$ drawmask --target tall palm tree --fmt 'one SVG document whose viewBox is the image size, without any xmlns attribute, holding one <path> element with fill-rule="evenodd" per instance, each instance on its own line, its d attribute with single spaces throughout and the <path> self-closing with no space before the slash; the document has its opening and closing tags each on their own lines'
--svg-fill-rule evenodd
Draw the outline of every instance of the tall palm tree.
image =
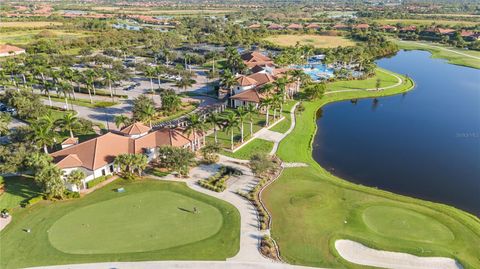
<svg viewBox="0 0 480 269">
<path fill-rule="evenodd" d="M 70 134 L 71 139 L 72 138 L 74 137 L 73 130 L 77 128 L 79 124 L 79 121 L 77 117 L 73 112 L 69 112 L 69 113 L 64 114 L 63 118 L 59 119 L 59 124 L 63 130 L 67 131 L 68 130 Z"/>
<path fill-rule="evenodd" d="M 286 86 L 288 83 L 288 78 L 284 77 L 282 77 L 273 82 L 273 83 L 277 89 L 278 93 L 281 94 L 283 100 L 285 100 L 286 96 Z"/>
<path fill-rule="evenodd" d="M 57 135 L 55 131 L 53 131 L 53 125 L 42 123 L 44 122 L 36 122 L 31 125 L 32 131 L 32 139 L 37 146 L 42 147 L 45 153 L 48 154 L 48 147 L 53 145 L 55 143 L 55 139 Z"/>
<path fill-rule="evenodd" d="M 269 112 L 270 108 L 273 103 L 272 98 L 266 98 L 262 100 L 261 101 L 260 106 L 264 108 L 266 111 L 266 121 L 265 126 L 268 126 L 269 124 Z"/>
<path fill-rule="evenodd" d="M 83 75 L 85 82 L 87 90 L 89 95 L 90 103 L 93 104 L 92 93 L 91 95 L 91 90 L 92 88 L 95 92 L 94 82 L 95 84 L 94 75 L 91 73 L 87 73 L 85 72 L 81 75 Z"/>
<path fill-rule="evenodd" d="M 148 122 L 151 129 L 152 127 L 152 122 L 155 117 L 157 113 L 155 107 L 149 104 L 143 107 L 140 113 L 140 120 L 144 122 Z"/>
<path fill-rule="evenodd" d="M 107 82 L 109 89 L 112 101 L 112 102 L 116 101 L 114 99 L 113 89 L 112 91 L 112 85 L 116 79 L 112 73 L 108 71 L 105 71 L 105 79 Z"/>
<path fill-rule="evenodd" d="M 93 90 L 93 95 L 96 95 L 96 90 L 95 83 L 98 77 L 98 73 L 91 69 L 89 69 L 85 71 L 86 80 L 87 82 Z"/>
<path fill-rule="evenodd" d="M 279 93 L 272 97 L 272 106 L 271 106 L 273 109 L 273 119 L 275 122 L 276 118 L 276 115 L 277 109 L 282 107 L 282 95 Z"/>
<path fill-rule="evenodd" d="M 145 77 L 147 77 L 150 81 L 150 91 L 152 94 L 152 99 L 153 97 L 154 90 L 153 85 L 153 79 L 156 75 L 156 73 L 155 69 L 151 67 L 147 67 L 144 73 Z"/>
<path fill-rule="evenodd" d="M 197 140 L 197 133 L 201 132 L 204 133 L 206 126 L 205 121 L 201 120 L 201 118 L 197 115 L 199 114 L 191 114 L 188 119 L 188 124 L 185 130 L 185 134 L 189 135 L 193 133 L 194 141 L 193 145 L 192 146 L 192 150 L 195 151 L 196 149 L 196 145 L 200 143 Z"/>
<path fill-rule="evenodd" d="M 126 115 L 120 114 L 122 115 L 116 115 L 114 118 L 115 124 L 117 128 L 120 128 L 120 126 L 125 127 L 130 121 L 129 117 L 126 116 Z"/>
<path fill-rule="evenodd" d="M 176 82 L 175 86 L 179 88 L 183 88 L 183 89 L 185 92 L 187 88 L 192 86 L 193 85 L 192 81 L 189 77 L 183 76 L 180 80 Z"/>
<path fill-rule="evenodd" d="M 244 122 L 246 119 L 248 115 L 248 113 L 243 106 L 236 108 L 236 114 L 240 124 L 241 136 L 241 143 L 245 142 L 244 141 Z"/>
<path fill-rule="evenodd" d="M 247 116 L 249 120 L 250 124 L 250 135 L 252 138 L 253 134 L 253 122 L 254 116 L 257 112 L 257 110 L 256 106 L 251 103 L 249 103 L 246 107 L 245 109 L 247 113 Z"/>
<path fill-rule="evenodd" d="M 67 95 L 70 96 L 70 95 L 73 91 L 73 86 L 69 83 L 65 81 L 61 81 L 59 85 L 60 87 L 59 86 L 60 91 L 64 94 L 65 102 L 67 111 L 68 110 L 68 106 Z"/>
<path fill-rule="evenodd" d="M 224 116 L 225 123 L 224 128 L 225 132 L 230 132 L 231 134 L 231 150 L 235 149 L 234 148 L 234 132 L 235 128 L 238 128 L 239 122 L 238 118 L 236 114 L 232 112 L 228 113 Z"/>
<path fill-rule="evenodd" d="M 44 86 L 43 91 L 48 97 L 50 107 L 53 106 L 50 93 L 50 87 L 53 85 L 49 82 L 45 82 Z"/>
<path fill-rule="evenodd" d="M 217 127 L 220 128 L 222 128 L 223 120 L 219 115 L 218 113 L 211 113 L 208 118 L 207 121 L 211 124 L 212 124 L 214 132 L 214 139 L 216 145 L 218 143 L 217 136 Z"/>
</svg>

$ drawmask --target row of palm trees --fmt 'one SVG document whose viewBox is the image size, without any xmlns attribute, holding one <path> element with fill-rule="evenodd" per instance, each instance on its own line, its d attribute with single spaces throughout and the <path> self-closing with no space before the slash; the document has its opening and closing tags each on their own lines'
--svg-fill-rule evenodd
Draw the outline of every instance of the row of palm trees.
<svg viewBox="0 0 480 269">
<path fill-rule="evenodd" d="M 33 90 L 35 86 L 39 86 L 41 91 L 48 97 L 50 105 L 52 105 L 51 92 L 55 91 L 58 97 L 62 95 L 65 99 L 68 108 L 67 99 L 71 99 L 76 100 L 75 89 L 77 87 L 77 92 L 81 92 L 82 84 L 88 92 L 90 103 L 93 103 L 92 92 L 94 96 L 97 93 L 96 84 L 102 81 L 108 88 L 113 102 L 117 93 L 113 87 L 114 83 L 120 81 L 120 74 L 113 69 L 89 69 L 82 71 L 67 66 L 63 66 L 59 68 L 54 68 L 45 61 L 41 61 L 26 57 L 25 59 L 18 58 L 15 60 L 9 59 L 3 62 L 0 71 L 0 80 L 3 84 L 14 86 L 18 91 L 21 87 Z"/>
<path fill-rule="evenodd" d="M 59 119 L 55 119 L 51 114 L 47 114 L 42 117 L 34 122 L 30 125 L 31 131 L 28 135 L 28 140 L 32 141 L 34 144 L 43 149 L 46 154 L 48 154 L 48 148 L 54 145 L 59 137 L 55 129 L 59 129 L 63 131 L 69 131 L 70 137 L 74 138 L 74 132 L 81 124 L 75 114 L 71 112 L 65 113 L 63 117 Z"/>
</svg>

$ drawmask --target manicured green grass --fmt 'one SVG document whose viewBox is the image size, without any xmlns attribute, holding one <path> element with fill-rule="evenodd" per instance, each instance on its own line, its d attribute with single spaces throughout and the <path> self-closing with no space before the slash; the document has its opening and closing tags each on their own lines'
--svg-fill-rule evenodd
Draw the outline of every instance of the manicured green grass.
<svg viewBox="0 0 480 269">
<path fill-rule="evenodd" d="M 444 46 L 440 44 L 434 44 L 422 42 L 411 42 L 395 40 L 400 49 L 411 50 L 423 50 L 428 51 L 432 54 L 431 58 L 437 58 L 446 59 L 449 63 L 458 65 L 480 69 L 480 52 L 476 51 L 468 50 Z M 456 53 L 454 52 L 470 55 L 477 58 L 470 57 Z"/>
<path fill-rule="evenodd" d="M 212 197 L 191 190 L 184 183 L 148 180 L 132 182 L 119 180 L 82 198 L 68 201 L 54 202 L 44 201 L 29 208 L 13 210 L 13 221 L 0 234 L 3 249 L 0 253 L 0 268 L 14 268 L 46 265 L 114 261 L 173 260 L 223 260 L 236 254 L 239 248 L 239 213 L 232 205 Z M 112 190 L 123 186 L 127 190 L 123 193 L 118 193 Z M 192 213 L 193 207 L 197 207 L 198 213 Z M 27 228 L 31 229 L 31 233 L 23 232 Z"/>
<path fill-rule="evenodd" d="M 284 104 L 282 114 L 285 118 L 285 119 L 278 123 L 274 126 L 269 129 L 269 130 L 277 132 L 283 133 L 287 132 L 291 125 L 291 122 L 290 111 L 293 106 L 293 105 L 297 102 L 293 100 L 289 100 Z"/>
<path fill-rule="evenodd" d="M 480 268 L 480 222 L 477 217 L 449 206 L 407 197 L 376 189 L 354 184 L 337 177 L 322 168 L 312 158 L 312 141 L 316 128 L 315 122 L 317 110 L 327 103 L 354 98 L 375 97 L 401 93 L 413 87 L 413 82 L 408 81 L 401 85 L 385 91 L 360 91 L 329 94 L 320 100 L 312 102 L 304 102 L 305 111 L 297 116 L 297 123 L 294 131 L 281 142 L 277 154 L 283 161 L 308 163 L 308 167 L 285 169 L 280 178 L 267 188 L 263 195 L 267 206 L 273 215 L 272 235 L 279 245 L 282 257 L 290 263 L 313 266 L 330 267 L 365 268 L 347 262 L 340 257 L 334 248 L 335 239 L 351 239 L 377 249 L 405 252 L 421 256 L 439 256 L 457 258 L 465 268 Z"/>
<path fill-rule="evenodd" d="M 29 199 L 36 196 L 41 195 L 40 191 L 38 187 L 33 178 L 26 176 L 13 176 L 9 177 L 4 177 L 3 180 L 5 190 L 3 194 L 0 194 L 0 210 L 5 209 L 11 209 L 19 206 L 21 202 Z"/>
<path fill-rule="evenodd" d="M 316 48 L 335 48 L 341 46 L 354 46 L 355 42 L 344 37 L 340 36 L 325 36 L 310 34 L 295 35 L 291 34 L 286 34 L 282 35 L 273 35 L 263 39 L 276 45 L 283 46 L 283 47 L 294 46 L 299 43 L 301 45 L 307 45 L 312 46 Z"/>
<path fill-rule="evenodd" d="M 217 130 L 217 139 L 219 144 L 222 148 L 231 149 L 231 133 L 224 130 Z M 265 127 L 266 115 L 258 113 L 253 116 L 253 133 L 257 132 L 261 129 Z M 250 120 L 246 119 L 243 124 L 244 128 L 244 142 L 250 138 Z M 234 129 L 234 144 L 236 148 L 241 142 L 241 136 L 240 123 L 239 127 Z M 207 142 L 214 143 L 214 133 L 213 133 L 206 137 Z M 272 114 L 269 114 L 270 124 L 271 124 L 273 120 Z M 213 127 L 210 128 L 213 129 Z"/>
<path fill-rule="evenodd" d="M 390 86 L 394 85 L 398 82 L 397 78 L 393 76 L 387 71 L 383 69 L 378 68 L 375 73 L 375 75 L 367 79 L 361 80 L 354 80 L 338 81 L 327 84 L 327 91 L 345 90 L 358 89 L 376 89 L 377 80 L 380 79 L 380 86 L 381 88 Z"/>
<path fill-rule="evenodd" d="M 68 99 L 68 103 L 70 107 L 71 104 L 87 107 L 94 108 L 103 108 L 112 106 L 118 104 L 117 102 L 105 101 L 96 101 L 94 100 L 91 104 L 90 100 L 77 98 L 76 100 L 70 99 Z M 65 103 L 65 100 L 66 99 L 52 96 L 50 97 L 52 101 Z M 42 99 L 43 98 L 48 100 L 48 97 L 42 95 Z"/>
<path fill-rule="evenodd" d="M 431 25 L 432 23 L 433 22 L 437 24 L 441 24 L 453 26 L 474 26 L 478 24 L 478 22 L 463 20 L 451 20 L 439 19 L 432 21 L 432 19 L 381 19 L 379 20 L 374 20 L 377 22 L 384 25 L 387 24 L 394 25 L 398 23 L 401 23 L 407 25 Z M 437 14 L 440 15 L 442 14 Z"/>
<path fill-rule="evenodd" d="M 25 45 L 38 39 L 37 34 L 43 31 L 41 29 L 33 30 L 28 30 L 20 29 L 17 31 L 0 31 L 0 44 L 4 44 Z M 54 39 L 67 39 L 71 38 L 84 37 L 91 34 L 90 33 L 79 31 L 74 32 L 70 32 L 63 30 L 47 30 L 55 35 Z"/>
<path fill-rule="evenodd" d="M 250 142 L 240 149 L 233 153 L 231 151 L 223 150 L 220 153 L 227 156 L 239 159 L 248 160 L 255 154 L 260 153 L 264 153 L 268 154 L 272 149 L 274 144 L 273 142 L 257 138 Z"/>
</svg>

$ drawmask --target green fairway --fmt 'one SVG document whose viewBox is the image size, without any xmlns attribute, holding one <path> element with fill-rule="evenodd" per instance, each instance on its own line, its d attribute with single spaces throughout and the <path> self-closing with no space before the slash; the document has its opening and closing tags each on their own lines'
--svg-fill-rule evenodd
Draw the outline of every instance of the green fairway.
<svg viewBox="0 0 480 269">
<path fill-rule="evenodd" d="M 152 191 L 128 195 L 78 209 L 66 215 L 57 221 L 49 230 L 49 237 L 51 244 L 62 252 L 76 254 L 94 254 L 140 252 L 169 248 L 202 240 L 215 234 L 222 227 L 222 213 L 213 206 L 173 192 L 159 191 Z M 202 214 L 193 214 L 193 207 L 197 208 Z"/>
<path fill-rule="evenodd" d="M 399 237 L 405 239 L 416 241 L 431 242 L 449 242 L 454 239 L 454 235 L 446 226 L 432 218 L 414 211 L 392 206 L 375 205 L 365 209 L 362 216 L 363 221 L 367 226 L 370 229 L 378 234 L 392 238 Z"/>
<path fill-rule="evenodd" d="M 309 167 L 289 168 L 285 169 L 281 176 L 264 191 L 263 196 L 273 220 L 271 232 L 273 237 L 279 245 L 281 255 L 287 262 L 304 265 L 333 268 L 366 268 L 348 262 L 339 257 L 334 245 L 335 239 L 350 239 L 377 249 L 405 252 L 420 256 L 439 256 L 457 258 L 465 268 L 480 268 L 480 221 L 475 216 L 449 206 L 407 197 L 376 189 L 350 183 L 329 173 L 317 164 L 312 157 L 312 141 L 316 128 L 317 110 L 324 105 L 332 102 L 351 99 L 384 96 L 401 93 L 413 88 L 413 82 L 409 80 L 400 85 L 383 91 L 353 91 L 330 94 L 317 101 L 304 102 L 305 110 L 297 115 L 297 123 L 294 131 L 281 142 L 277 154 L 283 161 L 308 163 Z M 363 81 L 358 81 L 352 87 L 360 88 Z"/>
<path fill-rule="evenodd" d="M 244 146 L 240 149 L 233 153 L 229 151 L 225 150 L 221 150 L 220 154 L 239 159 L 249 160 L 254 154 L 259 153 L 264 153 L 268 154 L 272 149 L 274 144 L 273 142 L 257 138 L 256 138 Z"/>
<path fill-rule="evenodd" d="M 394 40 L 400 49 L 409 50 L 423 50 L 428 51 L 432 54 L 431 58 L 438 58 L 447 60 L 449 64 L 454 64 L 473 68 L 480 69 L 480 52 L 478 51 L 461 49 L 457 48 L 449 47 L 439 44 L 435 44 L 423 42 L 416 42 L 406 41 Z"/>
<path fill-rule="evenodd" d="M 362 80 L 354 80 L 338 81 L 327 84 L 327 91 L 347 90 L 358 89 L 376 89 L 377 80 L 380 79 L 380 86 L 381 88 L 390 86 L 394 85 L 398 82 L 397 78 L 393 76 L 390 72 L 380 68 L 378 68 L 375 73 L 375 76 Z"/>
<path fill-rule="evenodd" d="M 224 260 L 235 255 L 239 248 L 239 213 L 232 205 L 212 197 L 191 190 L 183 183 L 148 180 L 129 182 L 120 179 L 103 188 L 96 191 L 83 198 L 68 201 L 54 202 L 45 201 L 25 209 L 19 208 L 13 211 L 13 220 L 0 234 L 1 247 L 0 256 L 0 268 L 14 268 L 47 265 L 96 262 L 119 261 L 166 260 Z M 113 190 L 120 187 L 125 187 L 125 193 L 118 193 Z M 199 213 L 192 213 L 195 206 Z M 31 229 L 30 233 L 24 232 L 26 228 Z"/>
</svg>

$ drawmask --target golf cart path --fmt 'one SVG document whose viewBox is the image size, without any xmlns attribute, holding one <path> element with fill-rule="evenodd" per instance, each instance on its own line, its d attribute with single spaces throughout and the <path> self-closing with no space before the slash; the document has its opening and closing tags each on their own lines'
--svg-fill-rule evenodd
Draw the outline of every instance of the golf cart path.
<svg viewBox="0 0 480 269">
<path fill-rule="evenodd" d="M 227 261 L 250 262 L 273 264 L 273 262 L 260 254 L 259 249 L 260 239 L 266 234 L 259 229 L 259 223 L 256 209 L 248 200 L 237 194 L 237 191 L 248 192 L 257 185 L 259 179 L 255 177 L 250 168 L 246 166 L 246 162 L 221 156 L 218 164 L 208 165 L 201 165 L 192 169 L 189 174 L 189 178 L 178 178 L 172 175 L 161 178 L 156 177 L 152 175 L 149 177 L 166 180 L 185 182 L 189 188 L 225 201 L 231 204 L 237 208 L 240 214 L 240 250 L 235 256 L 227 259 Z M 229 181 L 226 190 L 220 193 L 208 190 L 198 185 L 198 180 L 207 178 L 215 174 L 221 165 L 233 167 L 240 170 L 243 174 L 239 176 L 232 177 Z"/>
<path fill-rule="evenodd" d="M 274 145 L 270 153 L 268 154 L 273 155 L 277 152 L 279 145 L 279 143 L 292 132 L 295 127 L 296 123 L 295 116 L 295 112 L 296 108 L 299 104 L 299 102 L 298 102 L 291 108 L 290 112 L 291 122 L 290 128 L 285 133 L 281 134 L 281 137 L 275 141 L 274 140 Z"/>
<path fill-rule="evenodd" d="M 352 89 L 338 90 L 325 92 L 325 95 L 342 92 L 347 92 L 366 91 L 377 91 L 390 89 L 398 86 L 402 84 L 404 81 L 402 78 L 395 74 L 381 69 L 376 69 L 379 71 L 390 75 L 396 78 L 397 79 L 397 83 L 394 84 L 389 86 L 379 88 L 359 89 Z"/>
<path fill-rule="evenodd" d="M 441 257 L 419 257 L 414 255 L 403 253 L 378 250 L 367 247 L 365 245 L 349 240 L 335 240 L 335 247 L 341 257 L 346 260 L 352 263 L 383 268 L 400 269 L 462 269 L 463 267 L 453 259 Z"/>
</svg>

